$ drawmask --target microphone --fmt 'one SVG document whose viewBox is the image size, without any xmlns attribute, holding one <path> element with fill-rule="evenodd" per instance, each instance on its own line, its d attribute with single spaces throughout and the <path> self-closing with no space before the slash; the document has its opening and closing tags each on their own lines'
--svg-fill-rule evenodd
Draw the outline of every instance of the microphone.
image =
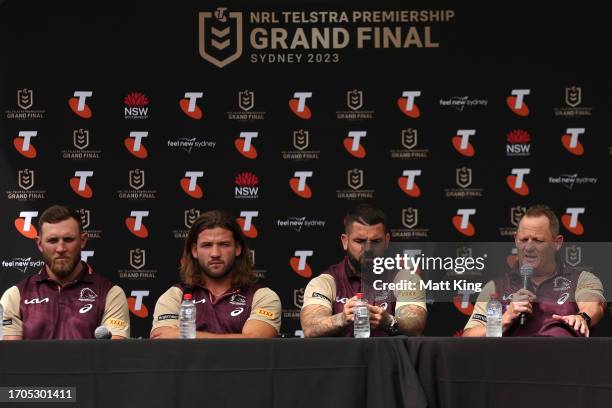
<svg viewBox="0 0 612 408">
<path fill-rule="evenodd" d="M 96 339 L 110 339 L 112 336 L 111 332 L 103 325 L 101 325 L 95 329 L 94 335 Z"/>
<path fill-rule="evenodd" d="M 529 281 L 529 280 L 533 274 L 533 267 L 529 265 L 522 265 L 520 269 L 520 274 L 523 278 L 523 289 L 527 289 Z M 527 317 L 527 313 L 523 312 L 520 315 L 520 325 L 523 326 L 526 324 Z"/>
</svg>

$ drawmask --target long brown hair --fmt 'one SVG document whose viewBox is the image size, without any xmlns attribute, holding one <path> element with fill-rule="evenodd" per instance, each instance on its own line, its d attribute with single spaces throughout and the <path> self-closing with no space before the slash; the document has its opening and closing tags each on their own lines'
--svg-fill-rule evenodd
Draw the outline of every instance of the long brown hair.
<svg viewBox="0 0 612 408">
<path fill-rule="evenodd" d="M 240 227 L 231 213 L 220 210 L 211 210 L 200 215 L 192 225 L 185 241 L 183 250 L 180 273 L 181 280 L 183 284 L 189 287 L 204 284 L 203 273 L 197 259 L 192 256 L 192 246 L 197 243 L 198 235 L 204 230 L 219 227 L 232 232 L 233 238 L 236 244 L 242 248 L 240 255 L 235 257 L 234 264 L 231 272 L 232 280 L 232 287 L 239 287 L 255 283 L 256 277 L 251 265 L 249 258 L 249 250 L 244 236 Z"/>
</svg>

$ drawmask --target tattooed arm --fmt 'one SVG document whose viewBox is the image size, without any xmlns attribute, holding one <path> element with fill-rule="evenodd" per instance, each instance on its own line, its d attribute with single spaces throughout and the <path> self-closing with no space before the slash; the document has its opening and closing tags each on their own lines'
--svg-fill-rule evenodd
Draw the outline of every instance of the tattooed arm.
<svg viewBox="0 0 612 408">
<path fill-rule="evenodd" d="M 408 304 L 395 311 L 400 333 L 409 336 L 421 336 L 425 327 L 427 316 L 427 311 L 421 307 L 413 304 Z"/>
<path fill-rule="evenodd" d="M 344 312 L 332 315 L 329 307 L 314 304 L 305 306 L 301 309 L 300 317 L 301 325 L 305 337 L 317 337 L 334 336 L 340 333 L 343 329 L 351 324 L 354 319 L 353 309 L 356 296 L 346 301 Z"/>
</svg>

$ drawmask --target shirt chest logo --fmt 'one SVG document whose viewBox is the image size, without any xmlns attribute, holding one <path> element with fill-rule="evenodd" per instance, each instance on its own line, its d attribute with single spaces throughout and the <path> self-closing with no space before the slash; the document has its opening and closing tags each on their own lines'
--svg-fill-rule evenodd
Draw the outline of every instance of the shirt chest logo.
<svg viewBox="0 0 612 408">
<path fill-rule="evenodd" d="M 49 299 L 50 298 L 46 297 L 41 299 L 39 298 L 25 299 L 24 302 L 24 304 L 29 305 L 36 304 L 49 303 Z"/>
<path fill-rule="evenodd" d="M 89 312 L 93 307 L 93 304 L 90 303 L 84 306 L 79 309 L 79 313 L 82 314 Z"/>
<path fill-rule="evenodd" d="M 241 306 L 246 306 L 246 298 L 244 295 L 238 294 L 233 294 L 230 299 L 229 303 L 234 305 Z"/>
<path fill-rule="evenodd" d="M 94 302 L 98 296 L 94 291 L 89 288 L 83 288 L 80 293 L 79 299 L 77 300 L 84 302 Z"/>
<path fill-rule="evenodd" d="M 231 311 L 230 315 L 233 317 L 239 316 L 239 315 L 243 313 L 244 309 L 243 307 L 238 307 Z"/>
<path fill-rule="evenodd" d="M 553 290 L 556 291 L 566 292 L 569 291 L 572 283 L 572 281 L 563 277 L 556 277 L 554 281 L 554 286 Z"/>
</svg>

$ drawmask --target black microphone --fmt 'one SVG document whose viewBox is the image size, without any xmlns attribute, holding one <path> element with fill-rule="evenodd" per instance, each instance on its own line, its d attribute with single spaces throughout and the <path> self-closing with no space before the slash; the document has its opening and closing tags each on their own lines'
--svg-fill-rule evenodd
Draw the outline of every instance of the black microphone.
<svg viewBox="0 0 612 408">
<path fill-rule="evenodd" d="M 520 274 L 523 278 L 523 289 L 527 289 L 529 281 L 529 280 L 533 274 L 533 267 L 529 265 L 522 265 L 520 269 Z M 520 316 L 520 325 L 523 326 L 526 324 L 527 317 L 527 313 L 521 311 Z"/>
<path fill-rule="evenodd" d="M 94 335 L 96 339 L 111 339 L 112 335 L 112 334 L 103 324 L 95 329 Z"/>
</svg>

